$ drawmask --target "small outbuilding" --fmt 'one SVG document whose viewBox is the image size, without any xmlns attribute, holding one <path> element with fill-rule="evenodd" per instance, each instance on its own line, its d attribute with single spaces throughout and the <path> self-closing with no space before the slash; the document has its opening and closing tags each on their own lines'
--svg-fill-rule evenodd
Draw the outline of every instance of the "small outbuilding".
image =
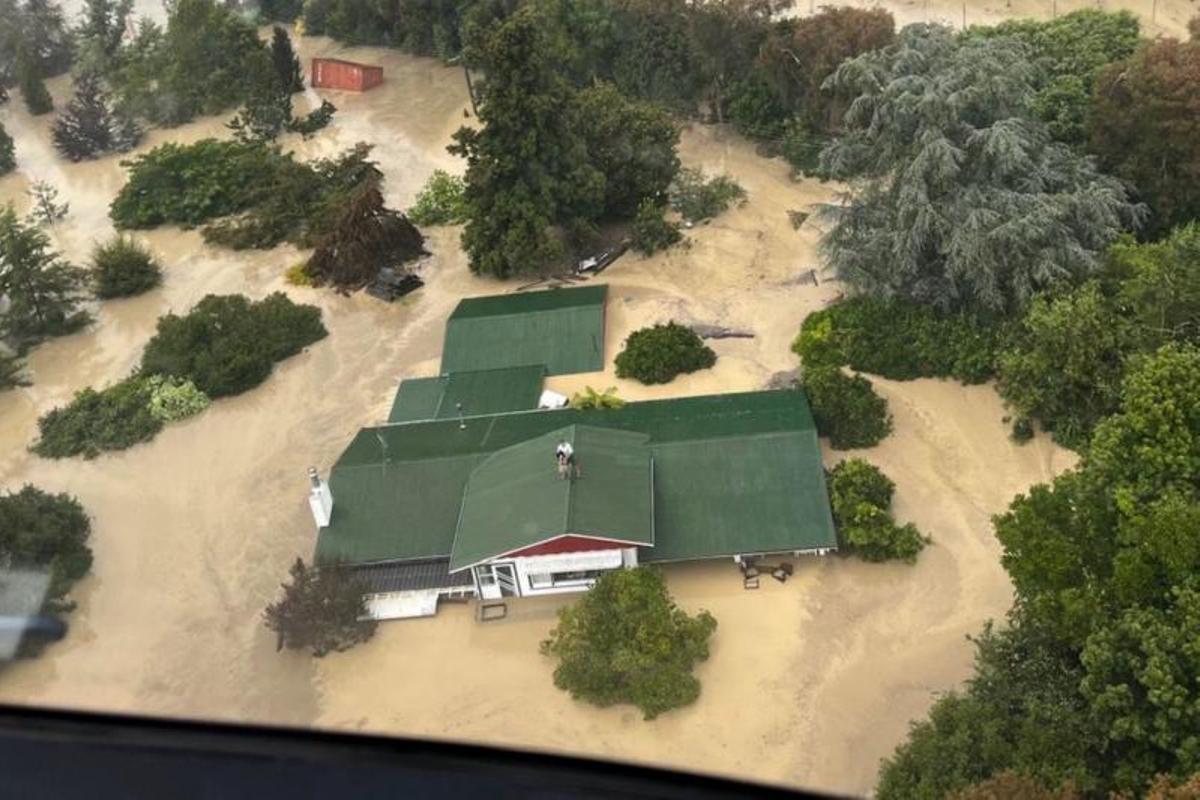
<svg viewBox="0 0 1200 800">
<path fill-rule="evenodd" d="M 310 72 L 312 87 L 319 88 L 361 92 L 374 88 L 383 82 L 383 67 L 329 58 L 313 58 Z"/>
</svg>

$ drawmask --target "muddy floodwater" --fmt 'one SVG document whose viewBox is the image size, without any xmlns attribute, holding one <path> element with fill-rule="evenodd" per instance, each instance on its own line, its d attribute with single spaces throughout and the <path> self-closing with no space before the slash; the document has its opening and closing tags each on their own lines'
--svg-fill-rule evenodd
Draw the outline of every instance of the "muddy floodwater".
<svg viewBox="0 0 1200 800">
<path fill-rule="evenodd" d="M 1074 457 L 1041 437 L 1022 447 L 1010 443 L 995 390 L 940 381 L 876 382 L 895 414 L 895 433 L 877 447 L 858 454 L 882 467 L 898 484 L 895 513 L 935 539 L 916 565 L 871 565 L 844 558 L 802 559 L 792 580 L 745 592 L 732 565 L 717 562 L 669 568 L 669 586 L 685 608 L 711 610 L 719 622 L 711 659 L 698 669 L 704 692 L 694 705 L 646 723 L 630 708 L 597 709 L 575 702 L 551 685 L 552 664 L 536 653 L 561 599 L 519 601 L 507 621 L 479 626 L 468 607 L 449 607 L 431 619 L 383 624 L 367 645 L 320 660 L 277 651 L 259 616 L 297 555 L 310 556 L 315 537 L 305 497 L 307 466 L 327 469 L 359 426 L 383 419 L 398 380 L 436 372 L 444 321 L 459 298 L 514 288 L 470 276 L 454 228 L 430 229 L 424 288 L 394 305 L 285 285 L 282 273 L 303 256 L 292 248 L 240 253 L 205 246 L 196 232 L 170 228 L 137 234 L 162 258 L 164 286 L 140 297 L 98 305 L 90 329 L 37 347 L 29 357 L 30 387 L 0 394 L 0 486 L 13 490 L 25 483 L 77 495 L 93 519 L 94 571 L 77 586 L 69 636 L 38 659 L 0 671 L 0 701 L 367 730 L 567 750 L 852 793 L 869 791 L 878 765 L 939 693 L 956 687 L 969 673 L 973 649 L 964 637 L 1007 610 L 1012 595 L 988 521 L 1014 494 L 1071 466 Z M 615 386 L 628 399 L 759 389 L 773 373 L 797 366 L 788 346 L 804 317 L 839 293 L 838 285 L 796 280 L 818 264 L 816 224 L 793 229 L 787 214 L 835 199 L 833 187 L 791 180 L 782 161 L 759 158 L 748 142 L 721 128 L 689 127 L 680 149 L 685 164 L 730 173 L 747 191 L 749 202 L 688 233 L 689 245 L 649 259 L 627 254 L 601 277 L 610 287 L 608 364 L 631 329 L 670 318 L 749 329 L 755 338 L 716 341 L 717 367 L 652 389 L 607 374 L 555 377 L 553 389 Z M 266 384 L 163 431 L 150 443 L 92 460 L 46 461 L 27 453 L 39 415 L 67 401 L 77 389 L 118 381 L 134 366 L 161 313 L 185 310 L 207 293 L 240 292 L 256 298 L 276 290 L 321 307 L 329 337 L 278 366 Z M 330 155 L 361 140 L 375 143 L 390 205 L 406 208 L 434 168 L 463 169 L 444 149 L 468 106 L 461 72 L 390 51 L 344 48 L 322 39 L 304 39 L 302 54 L 331 53 L 384 65 L 387 82 L 366 95 L 330 94 L 339 110 L 332 126 L 308 142 L 284 140 L 304 157 Z M 70 215 L 50 232 L 64 255 L 81 264 L 95 241 L 111 234 L 106 207 L 124 181 L 118 157 L 74 165 L 56 159 L 48 143 L 49 117 L 30 119 L 18 99 L 0 110 L 0 119 L 17 141 L 18 171 L 0 180 L 0 199 L 24 208 L 28 182 L 48 179 L 70 203 Z M 152 132 L 144 147 L 224 134 L 223 119 Z M 49 86 L 61 104 L 68 85 L 58 78 Z M 831 465 L 847 454 L 826 452 Z"/>
</svg>

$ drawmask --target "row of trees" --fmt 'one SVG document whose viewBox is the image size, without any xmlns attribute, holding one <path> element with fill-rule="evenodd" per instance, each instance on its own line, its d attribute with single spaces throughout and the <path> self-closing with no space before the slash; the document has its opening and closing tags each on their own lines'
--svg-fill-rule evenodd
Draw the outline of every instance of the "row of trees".
<svg viewBox="0 0 1200 800">
<path fill-rule="evenodd" d="M 936 26 L 909 26 L 893 44 L 842 63 L 824 86 L 850 98 L 839 136 L 822 151 L 820 170 L 850 185 L 843 203 L 827 210 L 832 225 L 822 244 L 831 265 L 855 295 L 849 302 L 809 318 L 796 344 L 809 382 L 849 365 L 899 379 L 936 374 L 974 382 L 993 376 L 1024 434 L 1033 419 L 1084 454 L 1079 468 L 1018 498 L 993 522 L 1017 596 L 1005 628 L 987 628 L 977 640 L 976 672 L 964 691 L 941 699 L 881 771 L 880 798 L 942 798 L 954 792 L 987 797 L 983 781 L 1027 781 L 1047 791 L 1070 783 L 1086 796 L 1144 792 L 1158 773 L 1182 779 L 1200 770 L 1196 744 L 1200 639 L 1200 465 L 1199 234 L 1193 172 L 1200 155 L 1195 98 L 1200 95 L 1200 49 L 1194 40 L 1139 42 L 1130 18 L 1089 11 L 1048 23 L 1021 23 L 958 34 Z"/>
</svg>

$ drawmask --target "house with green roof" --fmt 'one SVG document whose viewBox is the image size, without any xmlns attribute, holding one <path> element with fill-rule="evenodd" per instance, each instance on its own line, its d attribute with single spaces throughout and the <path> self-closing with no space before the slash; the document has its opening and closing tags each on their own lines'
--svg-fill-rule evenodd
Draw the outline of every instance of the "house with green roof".
<svg viewBox="0 0 1200 800">
<path fill-rule="evenodd" d="M 333 466 L 327 483 L 314 474 L 310 500 L 319 529 L 315 557 L 320 564 L 342 564 L 365 582 L 371 615 L 379 619 L 433 614 L 442 597 L 474 597 L 485 600 L 586 590 L 603 571 L 642 564 L 714 559 L 737 561 L 774 554 L 825 554 L 837 547 L 815 427 L 805 396 L 798 390 L 764 391 L 634 402 L 617 409 L 540 409 L 535 402 L 544 371 L 506 367 L 450 373 L 400 389 L 387 423 L 361 429 Z M 567 467 L 555 455 L 565 442 L 573 454 Z"/>
</svg>

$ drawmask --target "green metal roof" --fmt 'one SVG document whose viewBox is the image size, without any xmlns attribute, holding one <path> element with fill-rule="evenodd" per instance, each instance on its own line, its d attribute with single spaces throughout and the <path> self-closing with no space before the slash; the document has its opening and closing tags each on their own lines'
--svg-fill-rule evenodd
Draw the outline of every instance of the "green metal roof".
<svg viewBox="0 0 1200 800">
<path fill-rule="evenodd" d="M 450 570 L 455 570 L 565 534 L 598 535 L 638 544 L 653 545 L 651 457 L 645 434 L 579 425 L 573 425 L 497 451 L 477 465 L 466 486 L 451 555 Z M 558 441 L 570 441 L 578 457 L 579 476 L 569 480 L 559 477 L 554 452 Z"/>
<path fill-rule="evenodd" d="M 805 396 L 796 390 L 717 395 L 630 403 L 620 409 L 531 411 L 465 418 L 465 430 L 456 419 L 387 425 L 361 430 L 336 463 L 331 478 L 334 506 L 330 525 L 318 536 L 317 559 L 363 561 L 451 555 L 460 511 L 473 470 L 491 454 L 574 425 L 644 433 L 653 463 L 653 546 L 641 550 L 642 561 L 680 560 L 749 553 L 837 547 L 816 434 Z M 586 483 L 589 473 L 589 455 L 583 447 L 576 449 Z M 382 440 L 389 458 L 384 470 Z"/>
<path fill-rule="evenodd" d="M 441 367 L 442 374 L 543 363 L 549 375 L 597 371 L 603 370 L 606 284 L 583 287 L 463 299 L 447 321 Z"/>
<path fill-rule="evenodd" d="M 391 423 L 421 421 L 437 419 L 457 419 L 460 413 L 467 416 L 533 409 L 537 407 L 544 381 L 545 369 L 541 364 L 506 368 L 453 373 L 435 377 L 403 380 L 399 386 L 387 421 Z"/>
</svg>

